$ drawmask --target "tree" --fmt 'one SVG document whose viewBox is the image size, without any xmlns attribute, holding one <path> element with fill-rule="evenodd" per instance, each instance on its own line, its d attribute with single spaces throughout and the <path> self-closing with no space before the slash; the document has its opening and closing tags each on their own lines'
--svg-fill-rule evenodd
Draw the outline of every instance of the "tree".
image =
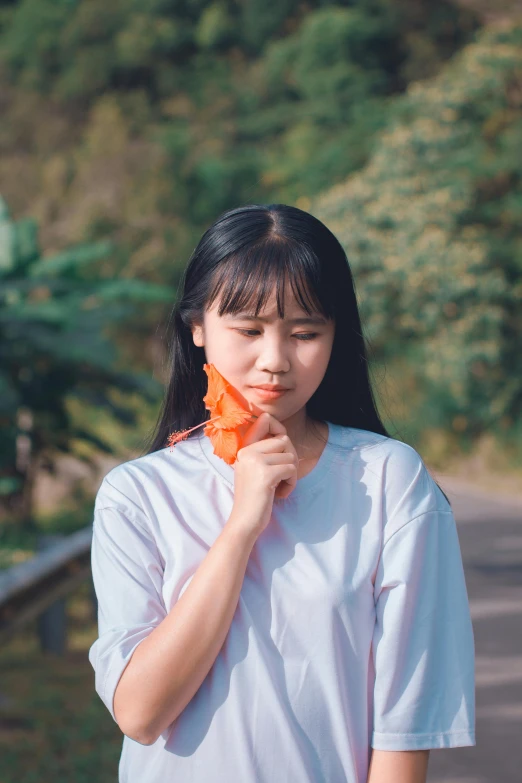
<svg viewBox="0 0 522 783">
<path fill-rule="evenodd" d="M 314 205 L 315 212 L 340 237 L 354 270 L 364 322 L 377 359 L 407 361 L 421 397 L 416 413 L 423 427 L 434 426 L 460 433 L 470 443 L 486 431 L 513 433 L 522 426 L 522 354 L 519 347 L 522 330 L 522 122 L 522 23 L 517 20 L 487 28 L 432 80 L 411 85 L 406 95 L 397 99 L 392 118 L 366 167 L 319 198 Z"/>
<path fill-rule="evenodd" d="M 151 402 L 160 398 L 161 385 L 144 373 L 130 372 L 118 366 L 118 350 L 106 333 L 115 324 L 125 322 L 130 329 L 129 316 L 146 303 L 163 303 L 172 300 L 173 292 L 164 287 L 131 279 L 115 278 L 104 279 L 99 261 L 110 256 L 113 249 L 108 242 L 74 247 L 51 258 L 40 258 L 36 223 L 31 219 L 11 221 L 5 202 L 0 198 L 0 411 L 2 434 L 0 453 L 0 498 L 6 511 L 16 519 L 30 523 L 32 518 L 32 492 L 36 472 L 41 469 L 54 470 L 57 455 L 71 453 L 92 465 L 92 460 L 82 452 L 78 454 L 75 445 L 79 441 L 90 443 L 103 452 L 111 452 L 110 447 L 87 419 L 80 427 L 72 421 L 67 409 L 67 400 L 72 397 L 86 404 L 108 409 L 117 420 L 132 426 L 136 415 L 128 406 L 115 402 L 111 392 L 116 389 L 126 393 L 138 393 Z"/>
<path fill-rule="evenodd" d="M 467 41 L 480 24 L 477 15 L 450 0 L 289 0 L 282 2 L 222 0 L 94 0 L 14 0 L 0 13 L 0 73 L 4 122 L 0 139 L 0 190 L 28 214 L 42 214 L 42 229 L 58 247 L 111 236 L 128 252 L 130 266 L 141 270 L 150 263 L 159 277 L 174 282 L 172 259 L 186 259 L 208 224 L 224 210 L 251 201 L 301 203 L 366 163 L 376 133 L 387 123 L 389 98 L 403 91 L 409 81 L 437 72 L 442 62 Z"/>
</svg>

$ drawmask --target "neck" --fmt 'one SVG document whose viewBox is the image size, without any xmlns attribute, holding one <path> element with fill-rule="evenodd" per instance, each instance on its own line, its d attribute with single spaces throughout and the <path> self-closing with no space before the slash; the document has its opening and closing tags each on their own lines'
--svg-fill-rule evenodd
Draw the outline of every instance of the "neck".
<svg viewBox="0 0 522 783">
<path fill-rule="evenodd" d="M 285 426 L 287 433 L 295 448 L 299 458 L 305 459 L 313 457 L 324 445 L 325 438 L 324 431 L 325 425 L 309 418 L 304 411 L 300 411 L 296 414 L 280 422 Z"/>
</svg>

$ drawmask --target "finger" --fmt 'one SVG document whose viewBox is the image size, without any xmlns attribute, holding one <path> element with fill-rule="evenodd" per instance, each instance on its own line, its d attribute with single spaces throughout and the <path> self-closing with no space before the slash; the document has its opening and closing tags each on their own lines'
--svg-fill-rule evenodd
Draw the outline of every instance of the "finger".
<svg viewBox="0 0 522 783">
<path fill-rule="evenodd" d="M 276 465 L 295 464 L 295 455 L 290 451 L 285 451 L 281 452 L 265 453 L 265 464 L 270 465 Z"/>
<path fill-rule="evenodd" d="M 277 486 L 275 492 L 275 497 L 280 498 L 287 498 L 291 493 L 295 487 L 297 483 L 297 471 L 294 471 L 290 478 L 281 480 Z"/>
<path fill-rule="evenodd" d="M 267 412 L 263 412 L 247 430 L 242 440 L 242 446 L 246 446 L 258 441 L 275 436 L 286 434 L 286 427 L 273 416 Z"/>
<path fill-rule="evenodd" d="M 264 454 L 292 452 L 293 453 L 295 451 L 288 437 L 279 435 L 265 438 L 258 441 L 254 441 L 256 451 Z"/>
</svg>

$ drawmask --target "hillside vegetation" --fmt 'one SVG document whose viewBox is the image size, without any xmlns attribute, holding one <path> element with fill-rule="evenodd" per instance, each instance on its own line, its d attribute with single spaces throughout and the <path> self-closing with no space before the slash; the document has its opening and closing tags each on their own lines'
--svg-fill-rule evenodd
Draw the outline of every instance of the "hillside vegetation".
<svg viewBox="0 0 522 783">
<path fill-rule="evenodd" d="M 522 57 L 522 23 L 512 21 L 486 29 L 433 79 L 410 86 L 406 95 L 396 100 L 391 120 L 366 167 L 313 202 L 314 211 L 341 238 L 355 271 L 361 307 L 376 358 L 400 362 L 401 392 L 410 391 L 404 405 L 405 416 L 415 412 L 418 431 L 445 427 L 472 443 L 486 431 L 495 431 L 520 454 L 522 427 L 522 355 L 519 347 L 522 330 Z"/>
<path fill-rule="evenodd" d="M 225 208 L 257 200 L 295 203 L 340 181 L 367 161 L 374 133 L 386 124 L 389 100 L 404 90 L 411 79 L 430 75 L 470 37 L 479 24 L 476 15 L 445 0 L 435 4 L 425 0 L 357 0 L 350 3 L 288 0 L 281 3 L 192 0 L 88 0 L 0 0 L 0 62 L 2 126 L 0 130 L 0 190 L 14 216 L 30 215 L 39 221 L 44 249 L 54 252 L 72 243 L 109 238 L 117 240 L 128 257 L 127 272 L 173 283 L 204 228 Z"/>
</svg>

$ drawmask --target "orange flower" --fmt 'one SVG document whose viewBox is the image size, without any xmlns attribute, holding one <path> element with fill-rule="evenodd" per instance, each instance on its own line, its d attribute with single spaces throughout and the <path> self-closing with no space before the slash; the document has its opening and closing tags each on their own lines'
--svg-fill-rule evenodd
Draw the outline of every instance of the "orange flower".
<svg viewBox="0 0 522 783">
<path fill-rule="evenodd" d="M 237 452 L 241 446 L 241 437 L 239 428 L 257 418 L 253 413 L 244 409 L 237 396 L 237 391 L 217 370 L 213 364 L 204 364 L 204 369 L 208 377 L 208 387 L 207 392 L 203 399 L 205 406 L 211 413 L 210 419 L 187 430 L 171 433 L 166 444 L 172 447 L 178 442 L 185 439 L 189 433 L 198 428 L 205 425 L 204 433 L 209 437 L 214 447 L 214 453 L 230 465 L 235 463 Z"/>
</svg>

